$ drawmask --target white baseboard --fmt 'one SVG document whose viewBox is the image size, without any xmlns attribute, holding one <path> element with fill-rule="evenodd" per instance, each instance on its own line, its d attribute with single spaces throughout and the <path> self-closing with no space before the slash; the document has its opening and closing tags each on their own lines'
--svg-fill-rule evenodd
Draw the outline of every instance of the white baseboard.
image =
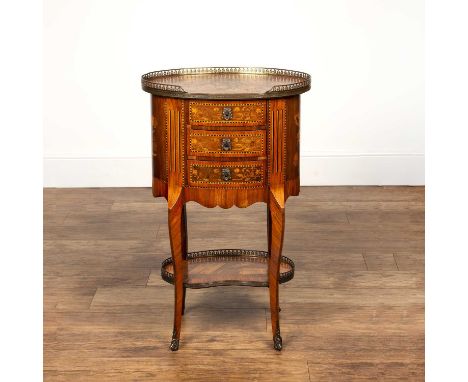
<svg viewBox="0 0 468 382">
<path fill-rule="evenodd" d="M 329 154 L 319 155 L 311 153 L 304 153 L 301 157 L 301 185 L 307 186 L 322 185 L 424 185 L 424 154 L 345 154 L 341 155 Z M 151 166 L 150 157 L 112 158 L 56 158 L 50 157 L 44 159 L 44 187 L 151 187 Z"/>
<path fill-rule="evenodd" d="M 100 158 L 44 158 L 44 187 L 150 187 L 152 180 L 151 161 L 150 157 L 134 157 L 106 158 L 102 157 Z"/>
<path fill-rule="evenodd" d="M 307 154 L 301 156 L 301 185 L 391 185 L 425 185 L 425 179 L 424 154 L 382 154 L 322 155 Z"/>
</svg>

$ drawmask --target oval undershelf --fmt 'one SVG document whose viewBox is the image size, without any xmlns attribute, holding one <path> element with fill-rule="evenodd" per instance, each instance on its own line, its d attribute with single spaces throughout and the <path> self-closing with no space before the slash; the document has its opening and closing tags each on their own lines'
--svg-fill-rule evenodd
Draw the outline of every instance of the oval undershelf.
<svg viewBox="0 0 468 382">
<path fill-rule="evenodd" d="M 257 286 L 268 287 L 268 265 L 269 257 L 268 252 L 255 250 L 233 249 L 221 249 L 219 250 L 211 250 L 187 253 L 187 262 L 188 270 L 184 282 L 184 286 L 190 288 L 202 288 L 218 286 L 229 286 L 233 285 L 250 286 Z M 294 276 L 294 264 L 292 260 L 281 255 L 279 283 L 283 283 L 291 280 Z M 174 284 L 174 268 L 172 258 L 168 258 L 163 261 L 161 271 L 161 275 L 164 280 L 169 283 Z"/>
</svg>

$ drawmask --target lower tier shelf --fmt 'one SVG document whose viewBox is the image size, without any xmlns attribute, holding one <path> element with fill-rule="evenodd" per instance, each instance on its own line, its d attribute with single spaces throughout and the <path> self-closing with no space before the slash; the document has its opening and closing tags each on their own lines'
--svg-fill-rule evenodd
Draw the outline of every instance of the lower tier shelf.
<svg viewBox="0 0 468 382">
<path fill-rule="evenodd" d="M 211 250 L 187 253 L 187 263 L 188 269 L 184 282 L 184 286 L 188 288 L 202 288 L 218 286 L 230 286 L 234 285 L 249 286 L 257 286 L 268 287 L 268 265 L 269 257 L 268 252 L 254 250 L 232 249 L 221 249 L 219 250 Z M 279 283 L 283 283 L 291 280 L 294 276 L 294 264 L 292 260 L 281 255 Z M 174 284 L 174 268 L 172 258 L 168 258 L 163 261 L 161 271 L 161 275 L 164 280 L 169 283 Z"/>
</svg>

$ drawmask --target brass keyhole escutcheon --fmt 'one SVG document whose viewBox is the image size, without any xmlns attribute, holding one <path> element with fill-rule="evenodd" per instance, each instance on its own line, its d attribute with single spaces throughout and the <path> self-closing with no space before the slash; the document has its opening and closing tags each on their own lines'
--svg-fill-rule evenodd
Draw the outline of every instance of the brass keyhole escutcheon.
<svg viewBox="0 0 468 382">
<path fill-rule="evenodd" d="M 221 149 L 225 151 L 230 151 L 232 148 L 231 139 L 229 138 L 222 138 L 221 141 Z"/>
<path fill-rule="evenodd" d="M 224 120 L 231 120 L 233 116 L 232 109 L 229 107 L 224 107 L 223 109 L 222 116 Z"/>
<path fill-rule="evenodd" d="M 222 168 L 221 171 L 221 179 L 224 181 L 230 181 L 232 179 L 231 176 L 231 172 L 229 168 Z"/>
</svg>

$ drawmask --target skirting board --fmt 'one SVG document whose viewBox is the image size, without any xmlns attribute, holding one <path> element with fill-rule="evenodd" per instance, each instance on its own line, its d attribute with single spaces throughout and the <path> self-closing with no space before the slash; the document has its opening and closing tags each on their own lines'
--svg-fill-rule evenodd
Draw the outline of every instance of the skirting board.
<svg viewBox="0 0 468 382">
<path fill-rule="evenodd" d="M 301 156 L 301 186 L 312 186 L 325 185 L 329 186 L 348 185 L 424 185 L 424 154 L 370 154 L 316 155 L 310 154 Z M 150 157 L 114 158 L 50 158 L 44 158 L 44 187 L 151 187 L 151 166 Z"/>
</svg>

